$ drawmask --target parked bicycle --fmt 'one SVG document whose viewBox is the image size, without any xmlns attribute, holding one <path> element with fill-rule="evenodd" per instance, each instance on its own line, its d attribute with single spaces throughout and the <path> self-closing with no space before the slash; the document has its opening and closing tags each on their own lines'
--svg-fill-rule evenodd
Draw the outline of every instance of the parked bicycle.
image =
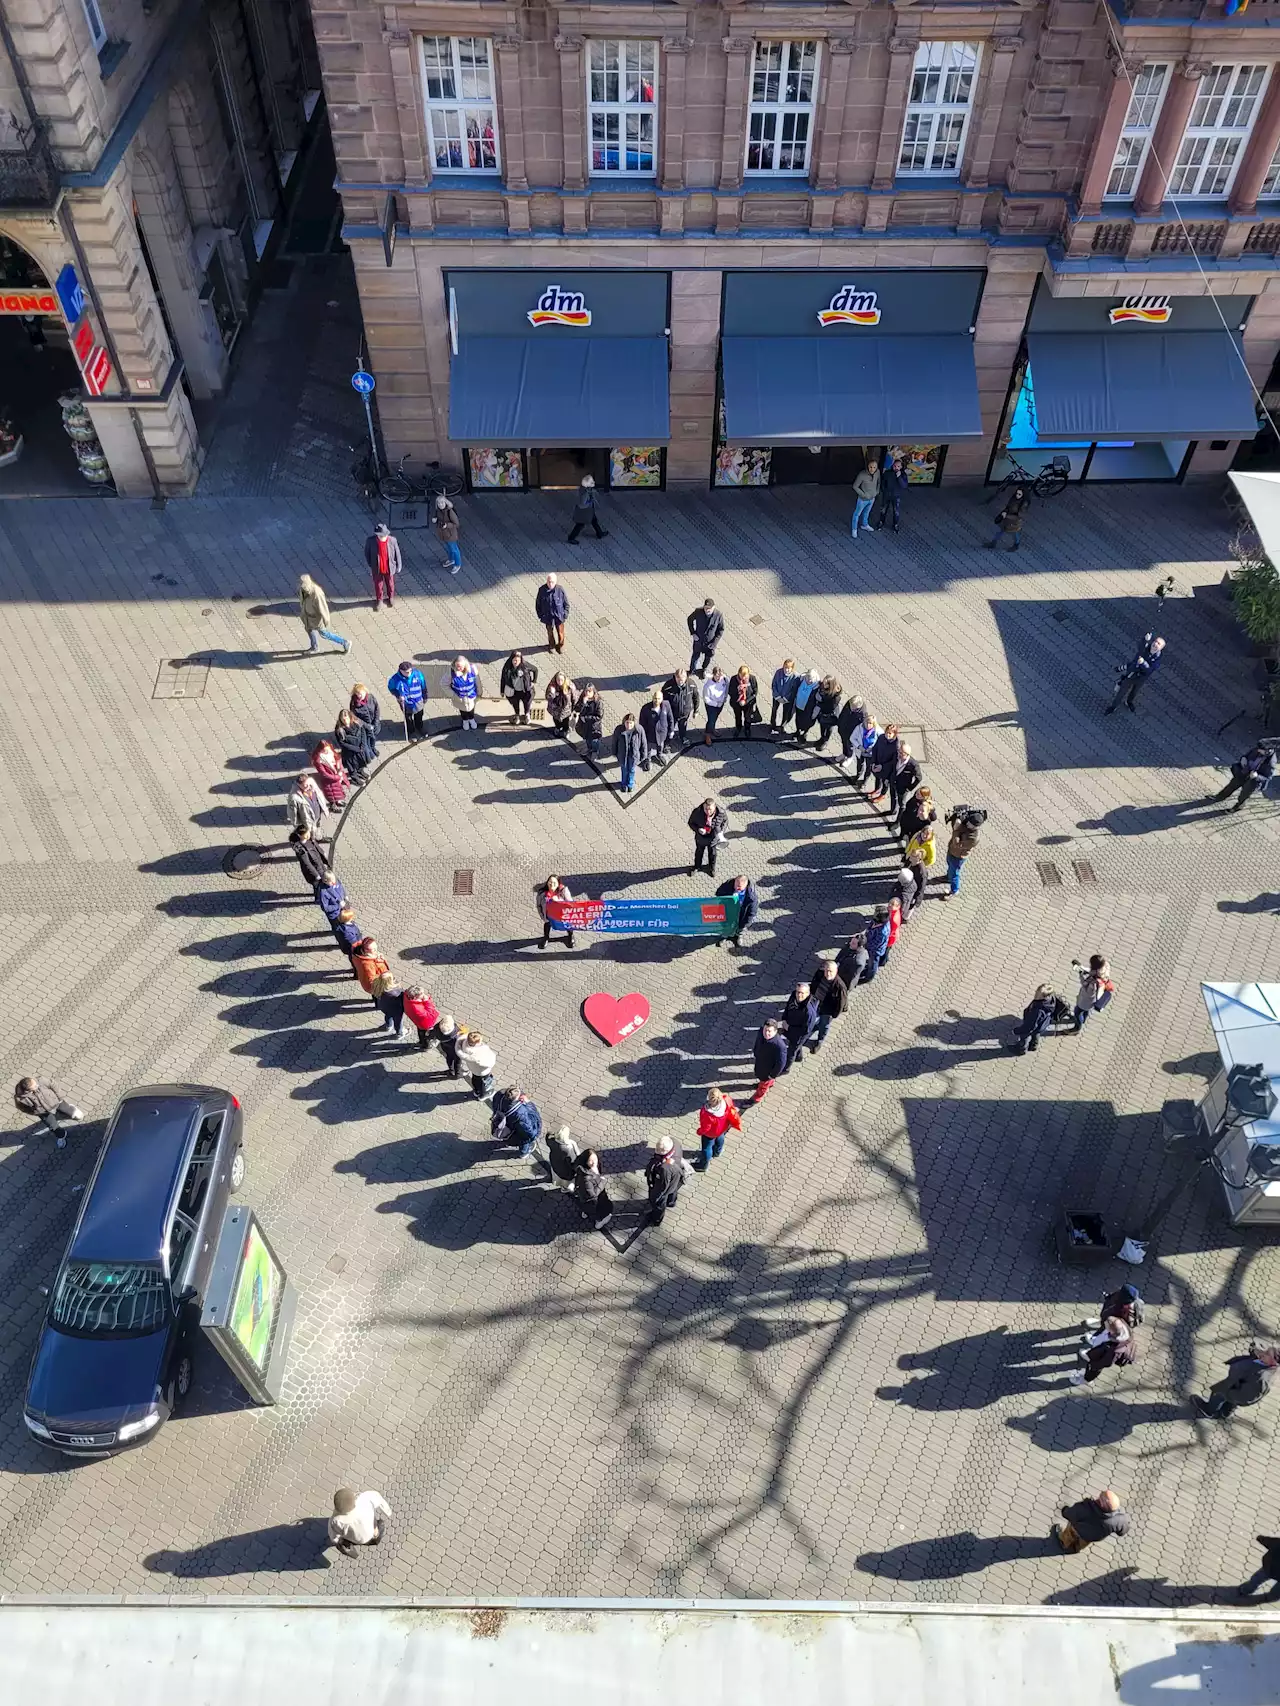
<svg viewBox="0 0 1280 1706">
<path fill-rule="evenodd" d="M 381 470 L 368 446 L 356 444 L 349 447 L 355 453 L 350 471 L 361 497 L 371 513 L 376 513 L 380 505 L 379 490 Z"/>
<path fill-rule="evenodd" d="M 378 484 L 380 495 L 388 501 L 413 501 L 440 496 L 455 497 L 464 490 L 464 482 L 460 474 L 441 469 L 434 463 L 417 479 L 408 473 L 405 466 L 409 456 L 407 452 L 401 459 L 396 469 L 383 475 Z"/>
<path fill-rule="evenodd" d="M 1066 455 L 1058 455 L 1053 457 L 1050 463 L 1034 474 L 1020 464 L 1013 458 L 1008 456 L 1010 471 L 999 484 L 988 501 L 992 501 L 1013 488 L 1022 487 L 1030 491 L 1037 497 L 1050 497 L 1060 494 L 1067 486 L 1071 471 L 1071 461 Z"/>
</svg>

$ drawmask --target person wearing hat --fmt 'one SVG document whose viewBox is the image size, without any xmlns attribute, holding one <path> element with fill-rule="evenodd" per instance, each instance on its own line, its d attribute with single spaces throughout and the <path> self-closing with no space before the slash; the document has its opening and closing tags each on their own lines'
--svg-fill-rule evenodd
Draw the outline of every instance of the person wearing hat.
<svg viewBox="0 0 1280 1706">
<path fill-rule="evenodd" d="M 597 512 L 594 477 L 587 475 L 581 481 L 576 496 L 572 527 L 568 535 L 568 543 L 577 544 L 579 535 L 588 524 L 593 528 L 596 538 L 601 539 L 608 536 L 608 531 L 601 528 Z"/>
<path fill-rule="evenodd" d="M 299 577 L 299 596 L 301 620 L 308 637 L 310 652 L 318 651 L 318 639 L 322 637 L 339 647 L 345 654 L 351 650 L 351 642 L 337 634 L 330 626 L 332 618 L 324 589 L 307 574 Z"/>
<path fill-rule="evenodd" d="M 684 1176 L 683 1156 L 681 1148 L 668 1137 L 661 1137 L 655 1142 L 653 1152 L 646 1162 L 644 1173 L 649 1203 L 651 1224 L 660 1225 L 667 1211 L 675 1207 Z"/>
<path fill-rule="evenodd" d="M 433 510 L 433 523 L 437 537 L 446 550 L 446 557 L 442 566 L 448 567 L 452 576 L 460 571 L 462 563 L 459 541 L 459 522 L 457 513 L 450 499 L 444 495 L 438 495 Z"/>
<path fill-rule="evenodd" d="M 380 522 L 365 542 L 365 560 L 372 574 L 375 597 L 374 610 L 380 610 L 384 593 L 388 607 L 392 606 L 394 599 L 394 583 L 403 563 L 397 540 L 392 536 L 386 523 Z"/>
<path fill-rule="evenodd" d="M 425 675 L 407 659 L 399 664 L 397 672 L 388 680 L 388 689 L 400 705 L 405 722 L 406 737 L 410 741 L 425 739 L 423 721 L 427 691 Z"/>
</svg>

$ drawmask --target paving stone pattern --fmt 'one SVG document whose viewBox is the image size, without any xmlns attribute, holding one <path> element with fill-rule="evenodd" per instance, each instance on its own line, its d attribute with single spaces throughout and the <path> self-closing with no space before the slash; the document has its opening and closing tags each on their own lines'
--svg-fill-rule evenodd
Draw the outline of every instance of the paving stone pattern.
<svg viewBox="0 0 1280 1706">
<path fill-rule="evenodd" d="M 342 490 L 307 486 L 277 457 L 261 491 L 234 491 L 228 446 L 203 495 L 184 505 L 6 503 L 0 511 L 7 672 L 0 708 L 8 1074 L 49 1073 L 101 1120 L 127 1085 L 176 1078 L 231 1086 L 247 1107 L 247 1189 L 301 1293 L 284 1403 L 255 1410 L 203 1350 L 189 1407 L 143 1451 L 69 1468 L 28 1443 L 19 1414 L 31 1345 L 102 1125 L 58 1151 L 9 1113 L 1 1136 L 0 1591 L 742 1595 L 1180 1606 L 1214 1598 L 1249 1572 L 1275 1461 L 1276 1400 L 1223 1426 L 1194 1423 L 1185 1402 L 1250 1335 L 1276 1336 L 1277 1261 L 1269 1235 L 1231 1230 L 1207 1173 L 1173 1210 L 1140 1281 L 1151 1305 L 1139 1364 L 1081 1393 L 1063 1383 L 1078 1322 L 1125 1270 L 1058 1266 L 1049 1229 L 1064 1201 L 1131 1226 L 1188 1163 L 1161 1131 L 1161 1105 L 1199 1092 L 1212 1048 L 1197 980 L 1268 975 L 1279 961 L 1276 813 L 1260 800 L 1233 817 L 1193 808 L 1252 734 L 1256 690 L 1220 589 L 1227 518 L 1208 496 L 1164 488 L 1075 490 L 1033 512 L 1017 556 L 976 549 L 987 515 L 966 491 L 912 494 L 902 537 L 850 541 L 842 496 L 831 491 L 606 497 L 608 541 L 566 548 L 567 500 L 554 494 L 461 500 L 465 571 L 447 576 L 427 535 L 411 534 L 395 610 L 373 613 L 360 552 L 367 519 Z M 693 748 L 623 810 L 607 784 L 550 732 L 496 726 L 463 735 L 440 693 L 446 662 L 464 646 L 492 688 L 507 648 L 539 641 L 533 591 L 554 567 L 572 599 L 567 666 L 602 686 L 610 724 L 687 654 L 685 614 L 710 593 L 728 616 L 722 659 L 766 677 L 785 654 L 839 672 L 882 716 L 923 731 L 936 796 L 992 812 L 955 903 L 932 897 L 821 1052 L 775 1090 L 664 1224 L 629 1241 L 645 1150 L 663 1132 L 689 1142 L 706 1085 L 748 1091 L 750 1036 L 795 980 L 887 889 L 895 853 L 878 817 L 823 758 L 767 741 Z M 359 677 L 379 691 L 401 656 L 427 664 L 435 715 L 431 740 L 387 764 L 343 828 L 338 862 L 362 921 L 442 1004 L 494 1037 L 500 1069 L 599 1151 L 622 1206 L 618 1238 L 590 1234 L 536 1167 L 490 1145 L 483 1111 L 412 1048 L 385 1044 L 281 847 L 286 782 Z M 687 894 L 688 811 L 711 790 L 733 819 L 720 876 L 746 870 L 761 886 L 764 914 L 741 948 L 649 937 L 537 949 L 532 887 L 554 869 L 585 893 Z M 1110 953 L 1120 989 L 1110 1013 L 1024 1059 L 999 1046 L 1038 980 L 1071 986 L 1071 954 Z M 1109 1482 L 1135 1516 L 1130 1537 L 1072 1560 L 1053 1556 L 1044 1535 L 1060 1504 Z M 322 1557 L 322 1516 L 337 1485 L 378 1486 L 396 1511 L 387 1542 L 351 1561 Z M 1179 587 L 1161 617 L 1169 661 L 1133 715 L 1099 716 L 1113 668 L 1155 618 L 1154 585 L 1171 571 Z M 654 1016 L 634 1041 L 610 1052 L 579 1021 L 593 989 L 648 994 Z M 354 654 L 302 656 L 293 591 L 300 571 L 319 576 Z M 160 662 L 198 656 L 211 662 L 203 698 L 153 699 Z M 257 881 L 228 881 L 220 861 L 241 842 L 277 850 Z M 453 897 L 458 869 L 475 871 L 474 896 Z"/>
</svg>

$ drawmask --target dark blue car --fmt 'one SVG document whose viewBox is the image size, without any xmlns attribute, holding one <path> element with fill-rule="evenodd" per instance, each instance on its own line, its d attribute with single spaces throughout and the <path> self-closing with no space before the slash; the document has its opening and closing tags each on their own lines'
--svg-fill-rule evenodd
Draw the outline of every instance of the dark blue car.
<svg viewBox="0 0 1280 1706">
<path fill-rule="evenodd" d="M 171 1414 L 191 1383 L 190 1335 L 197 1325 L 227 1201 L 244 1180 L 243 1124 L 239 1101 L 226 1090 L 194 1085 L 163 1085 L 130 1091 L 115 1110 L 55 1283 L 33 1357 L 23 1417 L 31 1436 L 69 1456 L 99 1458 L 146 1441 Z"/>
</svg>

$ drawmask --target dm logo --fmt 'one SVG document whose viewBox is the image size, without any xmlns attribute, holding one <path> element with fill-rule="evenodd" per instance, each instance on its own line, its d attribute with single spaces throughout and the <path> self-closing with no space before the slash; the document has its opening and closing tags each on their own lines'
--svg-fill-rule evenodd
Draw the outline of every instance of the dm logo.
<svg viewBox="0 0 1280 1706">
<path fill-rule="evenodd" d="M 876 291 L 860 291 L 851 285 L 844 285 L 833 296 L 827 309 L 818 312 L 817 317 L 820 325 L 847 324 L 862 326 L 877 326 L 882 315 L 878 305 L 878 297 Z"/>
<path fill-rule="evenodd" d="M 1171 298 L 1167 295 L 1136 295 L 1127 297 L 1109 311 L 1109 320 L 1112 325 L 1129 322 L 1137 322 L 1153 324 L 1165 324 L 1171 319 Z"/>
<path fill-rule="evenodd" d="M 529 322 L 535 326 L 555 324 L 578 328 L 590 326 L 592 317 L 591 311 L 585 308 L 585 299 L 582 293 L 564 291 L 557 285 L 551 284 L 539 298 L 535 309 L 528 312 Z"/>
</svg>

